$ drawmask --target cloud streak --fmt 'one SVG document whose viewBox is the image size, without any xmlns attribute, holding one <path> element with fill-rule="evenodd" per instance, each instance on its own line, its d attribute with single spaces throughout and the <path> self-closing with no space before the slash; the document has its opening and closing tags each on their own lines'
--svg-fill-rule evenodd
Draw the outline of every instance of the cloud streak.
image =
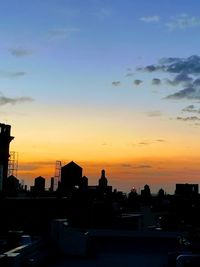
<svg viewBox="0 0 200 267">
<path fill-rule="evenodd" d="M 156 111 L 150 111 L 146 113 L 148 115 L 146 116 L 153 117 L 158 117 L 162 116 L 162 112 L 158 110 L 154 110 Z"/>
<path fill-rule="evenodd" d="M 26 102 L 30 102 L 34 101 L 34 99 L 30 97 L 17 97 L 13 98 L 2 96 L 0 96 L 0 106 L 3 106 L 9 104 L 13 105 Z"/>
<path fill-rule="evenodd" d="M 200 121 L 200 118 L 196 116 L 192 116 L 190 117 L 177 117 L 177 120 L 186 121 L 192 121 L 190 122 Z"/>
<path fill-rule="evenodd" d="M 16 48 L 11 48 L 7 50 L 10 52 L 11 56 L 12 55 L 19 58 L 21 57 L 25 57 L 30 55 L 34 52 L 33 51 L 20 47 Z"/>
<path fill-rule="evenodd" d="M 121 85 L 121 82 L 119 81 L 114 81 L 113 80 L 112 85 L 116 87 Z"/>
<path fill-rule="evenodd" d="M 153 23 L 151 22 L 156 23 L 160 21 L 160 17 L 156 15 L 152 16 L 145 16 L 140 18 L 140 20 L 146 23 Z"/>
<path fill-rule="evenodd" d="M 81 30 L 78 28 L 57 28 L 59 29 L 54 29 L 49 31 L 49 36 L 54 39 L 64 39 L 69 37 L 72 33 L 78 32 Z"/>
<path fill-rule="evenodd" d="M 7 78 L 11 79 L 21 77 L 26 75 L 26 72 L 22 71 L 8 71 L 0 70 L 0 78 Z"/>
<path fill-rule="evenodd" d="M 134 166 L 131 168 L 136 169 L 148 169 L 153 167 L 150 165 L 137 165 L 139 166 Z"/>
<path fill-rule="evenodd" d="M 185 29 L 195 27 L 199 27 L 200 25 L 200 19 L 199 17 L 191 16 L 187 15 L 189 14 L 182 14 L 180 15 L 175 17 L 170 20 L 166 25 L 170 30 L 181 29 Z"/>
<path fill-rule="evenodd" d="M 184 112 L 195 113 L 196 113 L 200 114 L 200 109 L 197 109 L 194 105 L 190 105 L 181 110 Z"/>
</svg>

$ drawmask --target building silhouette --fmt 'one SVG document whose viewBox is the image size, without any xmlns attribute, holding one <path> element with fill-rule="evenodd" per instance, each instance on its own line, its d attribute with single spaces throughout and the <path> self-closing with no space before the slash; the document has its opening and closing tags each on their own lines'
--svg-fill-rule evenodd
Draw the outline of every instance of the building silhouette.
<svg viewBox="0 0 200 267">
<path fill-rule="evenodd" d="M 35 178 L 34 183 L 34 192 L 39 193 L 39 194 L 45 191 L 45 178 L 42 177 L 42 176 L 38 176 L 40 177 Z"/>
<path fill-rule="evenodd" d="M 108 186 L 108 179 L 107 179 L 105 174 L 105 170 L 103 169 L 101 172 L 101 176 L 98 182 L 98 184 L 97 189 L 101 196 L 102 195 L 107 196 L 111 195 L 112 191 L 112 186 Z"/>
<path fill-rule="evenodd" d="M 2 189 L 4 188 L 8 173 L 8 163 L 10 155 L 9 154 L 9 149 L 10 143 L 14 138 L 14 137 L 10 135 L 11 127 L 12 126 L 8 125 L 0 123 L 0 191 L 4 190 Z"/>
<path fill-rule="evenodd" d="M 20 185 L 19 180 L 14 176 L 13 175 L 9 176 L 5 181 L 4 186 L 4 193 L 5 191 L 6 195 L 11 196 L 16 196 L 17 194 L 18 192 L 19 194 L 20 189 Z"/>
<path fill-rule="evenodd" d="M 88 188 L 88 178 L 85 176 L 84 175 L 81 179 L 80 184 L 80 189 L 83 190 L 87 190 Z"/>
<path fill-rule="evenodd" d="M 177 195 L 184 196 L 193 196 L 198 194 L 198 184 L 191 184 L 185 183 L 187 184 L 176 184 L 175 194 Z"/>
<path fill-rule="evenodd" d="M 102 170 L 101 173 L 101 178 L 99 180 L 99 185 L 98 183 L 99 187 L 104 188 L 108 186 L 108 181 L 105 175 L 105 170 Z"/>
<path fill-rule="evenodd" d="M 52 192 L 54 191 L 54 177 L 51 177 L 50 186 L 49 191 Z"/>
<path fill-rule="evenodd" d="M 77 187 L 78 189 L 81 185 L 82 177 L 82 168 L 74 162 L 72 160 L 71 162 L 67 164 L 61 168 L 61 184 L 62 192 L 65 193 L 69 192 L 76 188 Z"/>
</svg>

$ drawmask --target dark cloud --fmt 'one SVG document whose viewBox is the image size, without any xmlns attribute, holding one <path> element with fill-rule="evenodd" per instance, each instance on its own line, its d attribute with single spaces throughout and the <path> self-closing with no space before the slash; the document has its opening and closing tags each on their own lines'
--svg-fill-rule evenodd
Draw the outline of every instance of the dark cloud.
<svg viewBox="0 0 200 267">
<path fill-rule="evenodd" d="M 182 58 L 174 57 L 169 57 L 167 58 L 163 58 L 159 59 L 158 63 L 159 61 L 159 65 L 160 63 L 162 65 L 175 63 L 183 61 L 182 60 Z"/>
<path fill-rule="evenodd" d="M 200 109 L 197 109 L 194 105 L 190 105 L 181 110 L 184 112 L 196 113 L 200 114 Z"/>
<path fill-rule="evenodd" d="M 135 86 L 136 85 L 139 85 L 144 81 L 137 79 L 135 80 L 134 81 Z"/>
<path fill-rule="evenodd" d="M 13 98 L 2 96 L 0 96 L 0 106 L 2 106 L 8 104 L 13 104 L 11 105 L 17 104 L 19 103 L 30 102 L 34 101 L 34 99 L 30 97 L 19 97 Z"/>
<path fill-rule="evenodd" d="M 194 80 L 193 84 L 195 87 L 200 86 L 200 78 L 196 78 L 198 79 Z"/>
<path fill-rule="evenodd" d="M 119 81 L 113 81 L 112 84 L 113 86 L 117 86 L 116 87 L 121 85 L 121 82 Z"/>
<path fill-rule="evenodd" d="M 11 78 L 16 78 L 26 75 L 26 72 L 22 71 L 6 71 L 0 70 L 0 77 L 3 78 L 9 78 L 13 79 Z"/>
<path fill-rule="evenodd" d="M 196 55 L 192 55 L 192 56 L 185 58 L 172 57 L 164 58 L 160 59 L 157 64 L 148 65 L 137 69 L 139 71 L 151 72 L 155 72 L 159 73 L 162 72 L 169 75 L 174 78 L 168 78 L 165 80 L 167 84 L 176 87 L 181 87 L 175 92 L 165 97 L 165 99 L 172 99 L 177 100 L 181 99 L 196 100 L 200 100 L 200 56 Z M 161 81 L 159 78 L 152 79 L 152 84 L 159 85 Z"/>
<path fill-rule="evenodd" d="M 167 79 L 166 81 L 169 85 L 176 86 L 180 84 L 186 85 L 186 86 L 190 84 L 193 80 L 193 78 L 192 78 L 187 74 L 183 73 L 179 73 L 181 74 L 176 75 L 174 79 L 173 80 Z"/>
<path fill-rule="evenodd" d="M 198 55 L 194 55 L 184 59 L 179 59 L 169 64 L 165 65 L 165 71 L 172 73 L 176 73 L 193 74 L 199 74 L 200 72 L 200 58 Z"/>
<path fill-rule="evenodd" d="M 156 139 L 158 140 L 154 140 L 157 142 L 167 142 L 163 139 Z"/>
<path fill-rule="evenodd" d="M 177 100 L 182 99 L 200 99 L 200 90 L 196 88 L 192 87 L 190 87 L 180 90 L 177 92 L 173 94 L 169 95 L 166 97 L 164 98 L 167 99 L 173 99 Z"/>
<path fill-rule="evenodd" d="M 149 65 L 147 66 L 143 69 L 144 68 L 140 68 L 139 70 L 143 70 L 148 72 L 154 72 L 159 70 L 163 68 L 162 66 L 156 65 Z"/>
<path fill-rule="evenodd" d="M 7 50 L 12 54 L 10 55 L 12 55 L 16 57 L 23 57 L 31 55 L 33 52 L 33 51 L 23 48 L 17 47 L 19 48 L 11 48 Z"/>
<path fill-rule="evenodd" d="M 196 121 L 200 121 L 200 118 L 196 116 L 193 116 L 189 117 L 177 117 L 177 120 L 186 121 L 194 121 L 192 122 Z"/>
<path fill-rule="evenodd" d="M 169 73 L 185 74 L 189 75 L 190 74 L 200 74 L 200 58 L 198 55 L 194 55 L 187 58 L 173 58 L 171 57 L 167 58 L 163 58 L 158 61 L 158 64 L 149 65 L 142 68 L 138 68 L 137 70 L 144 71 L 153 72 L 157 71 L 161 71 Z"/>
<path fill-rule="evenodd" d="M 161 80 L 157 78 L 153 78 L 152 81 L 152 85 L 160 85 L 161 84 Z"/>
</svg>

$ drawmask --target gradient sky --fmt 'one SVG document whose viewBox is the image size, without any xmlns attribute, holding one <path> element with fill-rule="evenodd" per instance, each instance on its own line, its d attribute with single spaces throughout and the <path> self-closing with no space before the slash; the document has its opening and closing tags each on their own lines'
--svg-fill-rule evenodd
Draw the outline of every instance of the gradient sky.
<svg viewBox="0 0 200 267">
<path fill-rule="evenodd" d="M 128 192 L 134 185 L 138 190 L 148 183 L 154 193 L 162 186 L 168 193 L 173 193 L 177 182 L 199 183 L 200 173 L 200 144 L 199 140 L 200 126 L 200 3 L 195 0 L 150 0 L 36 0 L 32 1 L 22 0 L 0 0 L 0 32 L 1 36 L 0 49 L 0 122 L 12 125 L 12 133 L 15 137 L 10 150 L 19 152 L 19 163 L 18 178 L 29 184 L 33 184 L 33 178 L 40 175 L 49 178 L 54 175 L 55 160 L 61 160 L 63 165 L 73 160 L 83 167 L 84 173 L 89 179 L 89 184 L 93 185 L 97 183 L 101 169 L 105 168 L 111 186 Z"/>
</svg>

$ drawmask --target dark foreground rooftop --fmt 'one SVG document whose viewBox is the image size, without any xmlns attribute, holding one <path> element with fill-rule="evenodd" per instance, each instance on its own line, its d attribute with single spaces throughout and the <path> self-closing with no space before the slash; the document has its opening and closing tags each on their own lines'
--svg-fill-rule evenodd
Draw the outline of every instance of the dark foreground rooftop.
<svg viewBox="0 0 200 267">
<path fill-rule="evenodd" d="M 81 266 L 82 267 L 98 267 L 102 266 L 107 267 L 121 267 L 125 266 L 138 267 L 148 266 L 150 267 L 165 266 L 169 266 L 168 263 L 170 253 L 173 253 L 177 248 L 177 237 L 178 233 L 148 232 L 144 232 L 111 230 L 92 230 L 90 231 L 93 254 L 86 257 L 68 256 L 59 256 L 47 267 L 65 267 L 63 266 L 77 267 Z"/>
</svg>

